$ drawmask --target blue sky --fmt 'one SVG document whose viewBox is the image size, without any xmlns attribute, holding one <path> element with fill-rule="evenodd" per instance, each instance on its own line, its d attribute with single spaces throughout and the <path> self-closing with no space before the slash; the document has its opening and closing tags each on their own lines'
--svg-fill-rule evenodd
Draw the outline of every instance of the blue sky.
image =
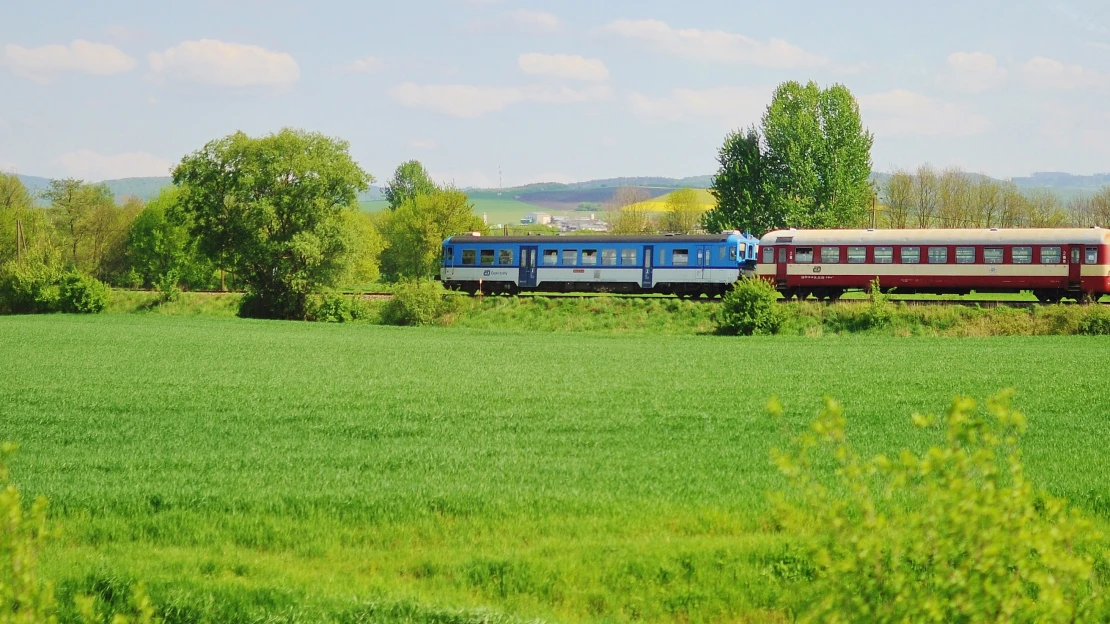
<svg viewBox="0 0 1110 624">
<path fill-rule="evenodd" d="M 353 156 L 380 181 L 402 160 L 420 158 L 438 179 L 462 186 L 497 186 L 500 167 L 505 185 L 637 175 L 685 176 L 712 173 L 716 149 L 729 129 L 757 122 L 775 85 L 789 79 L 846 84 L 859 99 L 865 123 L 877 135 L 873 155 L 877 171 L 930 163 L 1007 177 L 1052 170 L 1088 174 L 1110 170 L 1110 4 L 1100 0 L 1061 2 L 982 0 L 915 2 L 814 1 L 593 1 L 459 0 L 392 2 L 236 0 L 66 2 L 39 0 L 6 5 L 0 27 L 0 169 L 32 175 L 107 178 L 166 174 L 174 162 L 207 141 L 239 130 L 260 135 L 293 125 L 349 140 Z"/>
</svg>

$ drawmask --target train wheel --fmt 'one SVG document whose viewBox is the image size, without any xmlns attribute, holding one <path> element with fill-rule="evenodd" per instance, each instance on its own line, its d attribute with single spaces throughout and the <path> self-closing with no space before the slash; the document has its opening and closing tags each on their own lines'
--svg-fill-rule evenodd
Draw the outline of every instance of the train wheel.
<svg viewBox="0 0 1110 624">
<path fill-rule="evenodd" d="M 829 296 L 828 298 L 831 303 L 837 302 L 844 294 L 844 289 L 831 289 L 829 292 Z"/>
<path fill-rule="evenodd" d="M 1038 290 L 1033 293 L 1040 303 L 1053 304 L 1059 303 L 1062 298 L 1061 294 L 1057 291 L 1053 290 Z"/>
<path fill-rule="evenodd" d="M 1092 298 L 1091 294 L 1087 292 L 1083 292 L 1076 297 L 1077 303 L 1083 305 L 1088 305 L 1092 303 Z"/>
</svg>

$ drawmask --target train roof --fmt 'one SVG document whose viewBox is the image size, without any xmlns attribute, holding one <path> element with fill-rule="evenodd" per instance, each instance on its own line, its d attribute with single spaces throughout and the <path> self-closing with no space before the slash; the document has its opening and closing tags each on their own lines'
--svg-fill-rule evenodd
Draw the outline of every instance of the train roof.
<svg viewBox="0 0 1110 624">
<path fill-rule="evenodd" d="M 691 243 L 695 244 L 718 243 L 727 242 L 729 236 L 735 236 L 736 232 L 727 232 L 722 234 L 704 235 L 562 235 L 555 234 L 523 236 L 476 236 L 469 234 L 453 236 L 447 239 L 445 243 L 457 244 L 461 243 L 480 244 L 573 244 L 579 243 L 594 244 L 614 243 L 635 244 Z"/>
<path fill-rule="evenodd" d="M 1098 228 L 1026 228 L 1022 229 L 903 229 L 853 230 L 779 230 L 766 233 L 761 240 L 761 245 L 766 246 L 778 244 L 807 245 L 943 245 L 964 244 L 973 245 L 996 244 L 1012 245 L 1017 244 L 1043 245 L 1062 244 L 1106 244 L 1110 230 Z"/>
</svg>

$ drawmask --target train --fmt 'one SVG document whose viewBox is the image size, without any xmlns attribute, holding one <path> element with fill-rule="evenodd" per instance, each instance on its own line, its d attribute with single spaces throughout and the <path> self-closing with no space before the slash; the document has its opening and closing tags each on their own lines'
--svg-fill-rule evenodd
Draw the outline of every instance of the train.
<svg viewBox="0 0 1110 624">
<path fill-rule="evenodd" d="M 483 237 L 475 233 L 449 237 L 443 244 L 440 278 L 446 287 L 470 293 L 574 292 L 653 293 L 692 297 L 720 297 L 742 276 L 755 276 L 770 282 L 786 298 L 836 300 L 849 290 L 867 290 L 875 279 L 881 291 L 907 294 L 1032 293 L 1042 302 L 1055 303 L 1068 298 L 1084 304 L 1110 292 L 1110 231 L 1096 227 L 1043 229 L 826 230 L 774 230 L 757 239 L 737 231 L 711 235 L 549 236 Z"/>
<path fill-rule="evenodd" d="M 687 297 L 721 297 L 741 276 L 755 274 L 759 240 L 736 231 L 709 235 L 644 235 L 484 236 L 472 233 L 449 237 L 442 244 L 440 279 L 445 287 L 469 293 L 512 294 L 523 292 L 602 292 L 636 294 L 658 293 Z"/>
<path fill-rule="evenodd" d="M 1110 230 L 1092 228 L 1026 229 L 845 230 L 775 230 L 760 238 L 756 275 L 770 281 L 785 298 L 836 300 L 847 290 L 866 289 L 877 279 L 881 290 L 910 294 L 1014 293 L 1030 290 L 1040 302 L 1055 303 L 1067 298 L 1082 303 L 1094 301 L 1110 291 Z"/>
</svg>

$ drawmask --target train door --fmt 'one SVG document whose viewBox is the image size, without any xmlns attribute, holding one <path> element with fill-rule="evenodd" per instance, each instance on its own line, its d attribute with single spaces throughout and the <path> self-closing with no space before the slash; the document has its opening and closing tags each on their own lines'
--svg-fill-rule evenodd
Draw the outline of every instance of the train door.
<svg viewBox="0 0 1110 624">
<path fill-rule="evenodd" d="M 1069 289 L 1073 289 L 1077 290 L 1081 288 L 1081 272 L 1082 246 L 1078 245 L 1070 245 L 1068 258 L 1069 262 Z"/>
<path fill-rule="evenodd" d="M 653 288 L 653 264 L 654 246 L 644 246 L 643 250 L 642 279 L 642 288 L 647 289 Z"/>
<path fill-rule="evenodd" d="M 709 279 L 709 267 L 712 254 L 713 248 L 708 246 L 698 246 L 696 254 L 696 263 L 695 281 L 703 281 Z"/>
<path fill-rule="evenodd" d="M 787 247 L 783 246 L 777 247 L 776 278 L 780 283 L 785 283 L 787 280 L 787 258 L 788 254 Z"/>
<path fill-rule="evenodd" d="M 537 272 L 537 265 L 538 247 L 532 246 L 525 246 L 520 248 L 520 260 L 518 282 L 518 286 L 522 288 L 534 288 L 538 285 Z"/>
</svg>

